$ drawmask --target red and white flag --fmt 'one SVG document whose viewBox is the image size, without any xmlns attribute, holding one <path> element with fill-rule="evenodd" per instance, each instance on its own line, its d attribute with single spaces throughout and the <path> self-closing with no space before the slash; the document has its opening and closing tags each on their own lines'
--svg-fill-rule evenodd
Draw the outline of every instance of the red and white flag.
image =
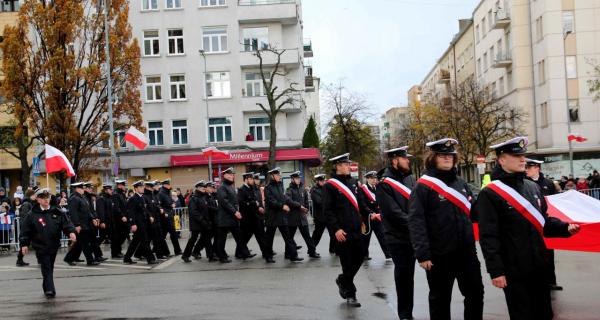
<svg viewBox="0 0 600 320">
<path fill-rule="evenodd" d="M 127 141 L 131 143 L 138 148 L 138 149 L 143 150 L 147 147 L 148 143 L 149 143 L 147 138 L 144 133 L 143 133 L 134 127 L 132 125 L 127 131 L 124 138 L 126 142 Z"/>
<path fill-rule="evenodd" d="M 201 154 L 206 157 L 210 157 L 213 159 L 228 159 L 229 157 L 229 152 L 220 150 L 214 146 L 211 146 L 203 149 Z"/>
<path fill-rule="evenodd" d="M 0 214 L 0 224 L 9 225 L 11 224 L 11 218 L 9 214 Z"/>
<path fill-rule="evenodd" d="M 61 151 L 56 148 L 46 144 L 45 146 L 46 164 L 46 172 L 50 174 L 51 173 L 59 172 L 65 170 L 68 176 L 71 177 L 75 176 L 75 172 L 73 168 L 65 155 Z"/>
<path fill-rule="evenodd" d="M 569 133 L 568 137 L 568 141 L 584 142 L 588 139 L 579 134 L 573 133 Z"/>
</svg>

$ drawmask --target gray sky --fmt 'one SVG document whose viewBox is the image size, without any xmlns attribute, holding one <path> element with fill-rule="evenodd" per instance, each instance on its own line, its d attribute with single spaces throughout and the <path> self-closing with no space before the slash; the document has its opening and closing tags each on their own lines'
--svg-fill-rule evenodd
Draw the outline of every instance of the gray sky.
<svg viewBox="0 0 600 320">
<path fill-rule="evenodd" d="M 470 18 L 479 0 L 303 0 L 304 37 L 312 40 L 314 55 L 312 62 L 315 75 L 320 77 L 323 83 L 332 83 L 342 79 L 348 89 L 360 92 L 366 95 L 375 112 L 382 113 L 391 106 L 405 105 L 406 101 L 406 92 L 412 85 L 420 83 L 447 47 L 454 34 L 458 32 L 458 19 Z"/>
</svg>

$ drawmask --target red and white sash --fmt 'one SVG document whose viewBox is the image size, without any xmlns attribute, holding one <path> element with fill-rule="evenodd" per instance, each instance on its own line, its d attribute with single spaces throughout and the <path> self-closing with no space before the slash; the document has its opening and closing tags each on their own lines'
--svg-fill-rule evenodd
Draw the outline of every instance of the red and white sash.
<svg viewBox="0 0 600 320">
<path fill-rule="evenodd" d="M 370 190 L 367 186 L 366 184 L 362 184 L 361 186 L 361 190 L 362 189 L 369 200 L 369 201 L 374 202 L 376 202 L 376 195 L 372 192 Z"/>
<path fill-rule="evenodd" d="M 505 200 L 525 218 L 543 235 L 543 228 L 545 224 L 545 220 L 542 214 L 526 199 L 514 189 L 499 180 L 494 180 L 485 187 L 489 188 Z"/>
<path fill-rule="evenodd" d="M 353 192 L 344 184 L 338 180 L 334 178 L 331 178 L 326 181 L 330 184 L 340 191 L 351 203 L 355 208 L 357 212 L 361 212 L 359 210 L 358 202 Z"/>
<path fill-rule="evenodd" d="M 418 183 L 421 183 L 429 187 L 438 193 L 443 196 L 464 212 L 467 216 L 471 216 L 470 215 L 471 204 L 465 196 L 456 190 L 450 187 L 440 180 L 431 176 L 423 175 L 418 181 Z"/>
<path fill-rule="evenodd" d="M 404 197 L 408 200 L 410 198 L 411 190 L 407 187 L 401 183 L 391 178 L 387 177 L 383 179 L 383 183 L 385 183 L 391 186 L 394 190 L 398 192 Z"/>
</svg>

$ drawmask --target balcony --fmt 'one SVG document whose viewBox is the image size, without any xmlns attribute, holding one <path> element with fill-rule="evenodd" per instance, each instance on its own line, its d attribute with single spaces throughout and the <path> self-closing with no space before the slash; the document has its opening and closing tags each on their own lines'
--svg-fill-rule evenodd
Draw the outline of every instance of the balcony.
<svg viewBox="0 0 600 320">
<path fill-rule="evenodd" d="M 260 103 L 268 109 L 269 107 L 268 102 L 266 96 L 259 96 L 255 97 L 242 97 L 242 112 L 247 113 L 251 113 L 260 112 L 264 111 L 256 103 Z M 302 112 L 304 104 L 302 97 L 302 95 L 298 93 L 299 94 L 293 94 L 293 101 L 291 104 L 287 104 L 279 111 L 286 113 L 297 113 Z M 284 97 L 278 100 L 278 105 L 284 101 Z"/>
<path fill-rule="evenodd" d="M 509 27 L 511 23 L 510 12 L 506 9 L 498 9 L 495 14 L 495 21 L 493 25 L 493 29 L 505 29 Z"/>
<path fill-rule="evenodd" d="M 277 22 L 288 25 L 297 24 L 299 20 L 298 10 L 297 9 L 296 0 L 238 0 L 238 21 L 241 23 L 252 23 Z"/>
<path fill-rule="evenodd" d="M 313 74 L 312 70 L 312 66 L 305 66 L 305 91 L 308 92 L 313 92 L 315 91 L 314 84 Z"/>
<path fill-rule="evenodd" d="M 300 64 L 300 58 L 299 54 L 298 49 L 285 49 L 285 52 L 281 56 L 280 62 L 280 66 L 296 66 Z M 242 68 L 247 67 L 255 67 L 259 66 L 259 60 L 253 51 L 244 51 L 240 53 L 240 65 Z M 274 66 L 277 62 L 277 54 L 267 51 L 261 51 L 264 66 Z"/>
<path fill-rule="evenodd" d="M 440 71 L 440 75 L 438 80 L 438 84 L 449 84 L 451 79 L 450 71 L 443 69 Z"/>
<path fill-rule="evenodd" d="M 496 58 L 492 64 L 493 69 L 494 68 L 507 68 L 511 66 L 512 66 L 512 58 L 509 50 L 508 52 L 498 52 Z"/>
<path fill-rule="evenodd" d="M 305 58 L 309 58 L 313 57 L 312 45 L 312 41 L 310 39 L 306 39 L 305 38 L 303 47 L 304 49 L 304 56 Z"/>
</svg>

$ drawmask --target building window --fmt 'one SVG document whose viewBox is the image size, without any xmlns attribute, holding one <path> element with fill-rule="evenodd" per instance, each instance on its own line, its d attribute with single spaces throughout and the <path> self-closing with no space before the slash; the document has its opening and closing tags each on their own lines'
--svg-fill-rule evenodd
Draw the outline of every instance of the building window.
<svg viewBox="0 0 600 320">
<path fill-rule="evenodd" d="M 567 56 L 565 57 L 567 78 L 569 79 L 573 79 L 577 78 L 577 69 L 576 56 Z"/>
<path fill-rule="evenodd" d="M 568 102 L 569 114 L 569 118 L 570 122 L 578 122 L 580 121 L 579 114 L 579 103 L 578 99 L 569 99 Z"/>
<path fill-rule="evenodd" d="M 506 86 L 508 92 L 510 92 L 513 88 L 513 82 L 512 75 L 512 71 L 508 71 L 510 72 L 507 72 L 506 77 L 507 78 L 506 81 L 507 81 Z"/>
<path fill-rule="evenodd" d="M 147 56 L 158 56 L 160 55 L 159 44 L 159 34 L 158 30 L 147 30 L 143 32 L 144 40 L 143 39 L 144 45 L 144 55 Z"/>
<path fill-rule="evenodd" d="M 169 81 L 170 93 L 170 100 L 173 101 L 181 101 L 186 99 L 185 84 L 185 75 L 170 75 Z"/>
<path fill-rule="evenodd" d="M 114 132 L 114 136 L 117 140 L 118 142 L 116 146 L 121 148 L 125 148 L 126 146 L 126 142 L 124 139 L 125 135 L 125 131 L 118 130 Z M 110 148 L 109 141 L 110 143 L 110 131 L 106 131 L 107 138 L 102 140 L 101 145 L 101 147 L 106 149 Z"/>
<path fill-rule="evenodd" d="M 143 11 L 158 10 L 158 0 L 142 0 L 142 9 Z"/>
<path fill-rule="evenodd" d="M 486 72 L 488 69 L 488 53 L 486 53 L 488 52 L 484 53 L 483 58 L 483 67 Z"/>
<path fill-rule="evenodd" d="M 490 49 L 490 65 L 492 65 L 494 60 L 496 59 L 496 57 L 494 53 L 495 49 L 494 51 L 494 46 L 491 46 Z"/>
<path fill-rule="evenodd" d="M 542 60 L 538 62 L 538 84 L 542 84 L 545 83 L 546 79 L 545 66 L 545 60 Z"/>
<path fill-rule="evenodd" d="M 173 120 L 172 123 L 172 132 L 173 144 L 176 145 L 181 145 L 188 144 L 188 137 L 187 120 Z"/>
<path fill-rule="evenodd" d="M 249 133 L 253 136 L 255 141 L 266 141 L 270 140 L 270 123 L 268 117 L 260 117 L 258 118 L 249 118 Z"/>
<path fill-rule="evenodd" d="M 184 47 L 183 30 L 181 29 L 170 29 L 172 30 L 168 30 L 168 54 L 171 55 L 182 55 L 186 52 L 184 52 Z"/>
<path fill-rule="evenodd" d="M 492 30 L 493 28 L 494 21 L 493 18 L 492 14 L 492 10 L 490 9 L 488 12 L 487 16 L 488 22 L 488 30 Z"/>
<path fill-rule="evenodd" d="M 500 79 L 498 81 L 498 92 L 500 97 L 505 95 L 505 90 L 504 77 L 500 77 Z"/>
<path fill-rule="evenodd" d="M 543 38 L 543 16 L 540 16 L 540 17 L 536 19 L 536 37 L 537 41 L 541 41 Z"/>
<path fill-rule="evenodd" d="M 225 0 L 200 0 L 200 6 L 203 7 L 221 6 L 225 6 L 226 3 Z"/>
<path fill-rule="evenodd" d="M 225 142 L 232 141 L 232 131 L 231 118 L 227 117 L 223 117 L 219 118 L 209 118 L 209 142 Z"/>
<path fill-rule="evenodd" d="M 574 32 L 574 18 L 573 11 L 565 11 L 562 13 L 563 27 L 563 34 L 572 33 Z"/>
<path fill-rule="evenodd" d="M 229 72 L 212 72 L 205 75 L 206 79 L 206 97 L 211 98 L 226 98 L 231 97 L 230 86 L 230 79 Z"/>
<path fill-rule="evenodd" d="M 166 0 L 166 9 L 177 9 L 181 8 L 181 0 Z"/>
<path fill-rule="evenodd" d="M 478 58 L 477 61 L 477 69 L 480 76 L 482 73 L 482 67 L 481 58 Z"/>
<path fill-rule="evenodd" d="M 147 76 L 146 79 L 146 102 L 158 102 L 162 101 L 161 86 L 161 77 L 159 76 Z"/>
<path fill-rule="evenodd" d="M 541 126 L 543 127 L 547 127 L 549 124 L 549 120 L 548 107 L 547 102 L 545 102 L 540 105 L 541 121 Z"/>
<path fill-rule="evenodd" d="M 475 29 L 476 42 L 478 43 L 480 40 L 480 29 L 478 24 Z"/>
<path fill-rule="evenodd" d="M 228 50 L 227 43 L 227 31 L 225 27 L 207 27 L 203 29 L 203 50 L 206 52 L 225 52 Z"/>
<path fill-rule="evenodd" d="M 152 146 L 160 146 L 164 145 L 163 132 L 163 128 L 162 121 L 149 121 L 148 123 L 148 127 L 149 145 Z"/>
<path fill-rule="evenodd" d="M 269 47 L 268 28 L 266 27 L 259 27 L 255 28 L 247 28 L 243 29 L 243 39 L 244 51 L 253 51 L 266 49 Z"/>
<path fill-rule="evenodd" d="M 482 20 L 481 24 L 482 32 L 482 39 L 486 34 L 486 19 L 485 16 Z"/>
<path fill-rule="evenodd" d="M 244 95 L 250 97 L 261 96 L 265 96 L 265 89 L 263 85 L 262 78 L 259 73 L 245 73 L 245 88 Z M 270 74 L 265 74 L 265 77 L 268 78 Z"/>
</svg>

